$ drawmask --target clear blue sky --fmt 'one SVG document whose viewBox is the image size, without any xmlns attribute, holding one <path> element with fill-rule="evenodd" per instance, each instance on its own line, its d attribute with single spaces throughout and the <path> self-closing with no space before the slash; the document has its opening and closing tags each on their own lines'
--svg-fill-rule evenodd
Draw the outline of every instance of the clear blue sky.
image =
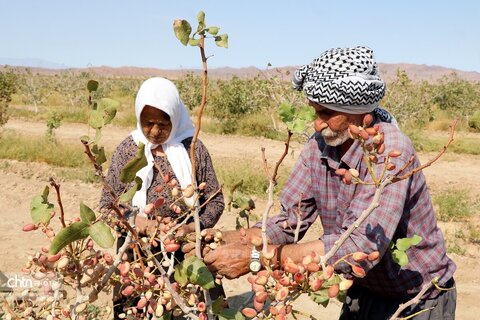
<svg viewBox="0 0 480 320">
<path fill-rule="evenodd" d="M 332 47 L 367 45 L 374 49 L 377 61 L 387 63 L 407 63 L 437 65 L 463 70 L 480 72 L 480 1 L 411 0 L 395 1 L 313 0 L 309 1 L 251 0 L 238 1 L 188 0 L 76 0 L 0 0 L 0 29 L 2 33 L 0 41 L 0 58 L 37 58 L 73 67 L 109 65 L 114 67 L 125 66 L 152 67 L 167 69 L 190 68 L 202 68 L 197 48 L 183 47 L 174 36 L 172 25 L 174 19 L 181 18 L 196 23 L 196 14 L 201 10 L 205 11 L 207 25 L 216 25 L 229 35 L 229 50 L 221 49 L 210 43 L 207 47 L 207 53 L 215 55 L 209 60 L 209 67 L 246 67 L 251 66 L 265 68 L 269 61 L 274 66 L 300 65 L 308 63 L 323 51 Z"/>
</svg>

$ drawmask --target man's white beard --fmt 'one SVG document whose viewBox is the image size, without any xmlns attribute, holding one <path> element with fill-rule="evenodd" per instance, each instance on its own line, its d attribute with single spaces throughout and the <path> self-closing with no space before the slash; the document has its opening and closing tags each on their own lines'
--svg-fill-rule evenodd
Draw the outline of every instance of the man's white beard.
<svg viewBox="0 0 480 320">
<path fill-rule="evenodd" d="M 324 139 L 326 144 L 333 147 L 338 146 L 342 144 L 350 138 L 350 136 L 347 129 L 341 132 L 335 132 L 330 129 L 328 127 L 321 131 L 321 134 Z"/>
</svg>

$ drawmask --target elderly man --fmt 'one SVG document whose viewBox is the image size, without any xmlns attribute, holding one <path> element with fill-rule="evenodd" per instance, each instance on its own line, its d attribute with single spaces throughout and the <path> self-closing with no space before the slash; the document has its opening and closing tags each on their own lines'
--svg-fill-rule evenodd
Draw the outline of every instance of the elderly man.
<svg viewBox="0 0 480 320">
<path fill-rule="evenodd" d="M 278 267 L 286 256 L 298 263 L 313 250 L 323 256 L 334 244 L 340 236 L 371 203 L 375 190 L 372 185 L 345 184 L 335 171 L 340 168 L 355 168 L 363 181 L 371 181 L 359 141 L 352 139 L 348 132 L 349 124 L 361 125 L 365 114 L 371 114 L 380 131 L 384 133 L 385 154 L 392 150 L 401 150 L 401 156 L 391 159 L 397 168 L 403 168 L 413 154 L 416 158 L 407 170 L 420 165 L 411 141 L 401 132 L 388 112 L 379 108 L 378 103 L 384 94 L 385 86 L 378 73 L 372 50 L 366 47 L 332 49 L 325 52 L 311 63 L 302 67 L 295 72 L 293 83 L 295 88 L 304 91 L 309 103 L 316 111 L 315 128 L 316 132 L 306 144 L 281 194 L 281 213 L 268 220 L 266 232 L 273 247 L 277 247 L 275 260 Z M 425 294 L 418 306 L 407 309 L 403 314 L 411 314 L 419 310 L 435 307 L 418 315 L 413 319 L 454 319 L 456 296 L 453 277 L 456 265 L 447 257 L 444 238 L 438 227 L 424 175 L 419 171 L 407 179 L 388 185 L 382 194 L 379 205 L 353 233 L 328 262 L 332 263 L 348 253 L 380 251 L 380 259 L 366 265 L 366 277 L 354 279 L 354 285 L 349 289 L 347 299 L 342 309 L 340 319 L 388 319 L 397 309 L 399 305 L 415 296 L 425 284 L 435 278 L 439 278 L 439 285 L 453 289 L 446 291 L 439 291 L 434 287 Z M 230 278 L 235 278 L 257 268 L 254 263 L 250 264 L 252 245 L 239 245 L 239 234 L 235 232 L 226 232 L 226 244 L 207 254 L 204 259 L 211 269 Z M 423 239 L 418 245 L 408 249 L 409 264 L 402 268 L 394 262 L 389 246 L 390 242 L 417 234 Z M 300 229 L 300 238 L 319 215 L 324 232 L 319 240 L 304 243 L 292 244 L 297 223 L 297 213 L 300 196 L 302 219 Z M 335 268 L 338 273 L 348 274 L 353 272 L 348 264 L 340 263 Z M 248 237 L 262 235 L 258 225 L 246 231 Z M 379 176 L 383 167 L 384 158 L 379 157 L 375 172 Z"/>
</svg>

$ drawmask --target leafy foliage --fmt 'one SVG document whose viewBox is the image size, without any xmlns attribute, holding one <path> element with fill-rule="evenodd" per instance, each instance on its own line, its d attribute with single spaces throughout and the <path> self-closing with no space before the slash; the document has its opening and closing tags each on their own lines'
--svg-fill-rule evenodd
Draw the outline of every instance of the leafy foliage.
<svg viewBox="0 0 480 320">
<path fill-rule="evenodd" d="M 418 244 L 422 241 L 422 237 L 416 235 L 412 236 L 414 237 L 398 239 L 395 243 L 391 242 L 390 247 L 392 254 L 393 260 L 402 267 L 407 266 L 409 261 L 408 256 L 406 252 L 410 247 Z"/>
<path fill-rule="evenodd" d="M 31 212 L 32 222 L 36 224 L 41 223 L 45 225 L 49 224 L 51 217 L 51 213 L 54 207 L 54 205 L 48 202 L 49 188 L 50 187 L 46 186 L 42 194 L 34 197 L 31 202 L 30 208 Z"/>
<path fill-rule="evenodd" d="M 113 245 L 115 240 L 114 236 L 113 236 L 110 228 L 105 222 L 99 221 L 93 224 L 89 227 L 88 232 L 89 235 L 100 247 L 105 248 L 111 248 Z"/>
<path fill-rule="evenodd" d="M 288 129 L 294 133 L 303 133 L 307 127 L 307 123 L 311 122 L 316 119 L 316 115 L 314 109 L 306 105 L 304 105 L 297 109 L 296 110 L 292 104 L 284 103 L 279 106 L 278 111 L 279 116 L 282 121 L 287 125 Z"/>
<path fill-rule="evenodd" d="M 210 289 L 215 286 L 214 279 L 204 262 L 195 256 L 190 256 L 185 259 L 175 267 L 175 271 L 174 275 L 175 279 L 180 285 L 185 286 L 189 280 L 190 283 L 201 285 L 200 286 L 205 289 Z"/>
<path fill-rule="evenodd" d="M 480 132 L 480 110 L 478 110 L 469 118 L 468 122 L 468 126 L 478 132 Z"/>
<path fill-rule="evenodd" d="M 46 122 L 47 128 L 46 135 L 48 140 L 52 142 L 55 142 L 55 130 L 59 128 L 61 124 L 61 115 L 57 112 L 53 111 L 50 115 L 50 116 L 47 120 L 47 124 Z"/>
<path fill-rule="evenodd" d="M 186 74 L 181 78 L 176 80 L 175 83 L 182 99 L 186 107 L 190 110 L 192 110 L 200 105 L 202 97 L 202 81 L 201 77 L 197 76 L 190 72 Z"/>
<path fill-rule="evenodd" d="M 463 116 L 467 116 L 471 115 L 480 108 L 480 87 L 471 82 L 461 79 L 454 72 L 450 75 L 443 78 L 436 89 L 436 93 L 434 97 L 434 102 L 438 105 L 440 109 L 448 111 L 450 115 L 454 116 L 459 114 Z"/>
<path fill-rule="evenodd" d="M 145 146 L 141 141 L 138 147 L 137 152 L 134 158 L 129 162 L 127 164 L 122 170 L 120 175 L 120 179 L 123 183 L 127 183 L 131 182 L 135 179 L 136 175 L 139 170 L 147 165 L 147 160 L 144 153 Z"/>
<path fill-rule="evenodd" d="M 220 27 L 214 26 L 206 27 L 205 20 L 205 14 L 202 10 L 197 14 L 197 18 L 198 24 L 197 31 L 192 34 L 192 27 L 188 21 L 179 19 L 175 20 L 173 26 L 175 35 L 180 42 L 184 45 L 196 46 L 200 45 L 200 39 L 196 38 L 197 34 L 203 37 L 207 37 L 208 35 L 213 36 L 215 40 L 215 44 L 220 47 L 228 48 L 228 35 L 224 34 L 218 35 Z"/>
<path fill-rule="evenodd" d="M 11 69 L 6 71 L 0 71 L 0 126 L 6 123 L 8 119 L 8 112 L 7 114 L 9 103 L 11 102 L 12 96 L 17 90 L 16 83 L 17 79 L 17 75 Z"/>
<path fill-rule="evenodd" d="M 397 121 L 403 128 L 423 126 L 433 119 L 431 118 L 433 105 L 432 100 L 432 89 L 430 85 L 425 82 L 418 84 L 414 84 L 409 78 L 405 71 L 398 69 L 397 72 L 397 77 L 387 88 L 386 94 L 382 101 L 382 106 L 383 106 L 394 115 Z"/>
</svg>

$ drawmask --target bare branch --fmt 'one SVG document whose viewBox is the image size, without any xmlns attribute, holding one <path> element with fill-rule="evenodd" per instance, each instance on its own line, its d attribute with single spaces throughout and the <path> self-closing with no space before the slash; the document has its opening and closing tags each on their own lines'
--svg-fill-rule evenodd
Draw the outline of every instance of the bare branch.
<svg viewBox="0 0 480 320">
<path fill-rule="evenodd" d="M 278 162 L 277 162 L 273 172 L 272 179 L 275 184 L 277 183 L 276 178 L 277 180 L 277 175 L 279 167 L 282 162 L 288 153 L 290 141 L 293 134 L 289 129 L 288 131 L 288 135 L 287 140 L 285 143 L 285 147 L 284 152 Z"/>
<path fill-rule="evenodd" d="M 294 235 L 294 243 L 297 243 L 298 241 L 300 230 L 302 222 L 301 204 L 302 202 L 303 193 L 300 193 L 298 204 L 296 212 L 297 218 L 297 223 Z"/>
<path fill-rule="evenodd" d="M 415 297 L 403 304 L 400 304 L 398 308 L 395 313 L 394 313 L 390 319 L 391 320 L 395 320 L 400 318 L 398 318 L 400 314 L 400 313 L 408 307 L 419 303 L 421 298 L 428 290 L 433 285 L 433 281 L 431 281 L 424 285 L 420 291 Z"/>
<path fill-rule="evenodd" d="M 450 129 L 450 137 L 446 144 L 444 145 L 442 149 L 434 158 L 430 160 L 426 163 L 418 167 L 413 169 L 409 172 L 404 175 L 400 176 L 395 176 L 393 182 L 406 179 L 415 173 L 422 170 L 427 167 L 431 165 L 436 161 L 444 154 L 451 143 L 453 142 L 455 129 L 458 121 L 458 118 L 453 120 L 453 122 Z"/>
<path fill-rule="evenodd" d="M 64 210 L 60 194 L 60 185 L 56 183 L 52 177 L 50 177 L 49 181 L 51 186 L 55 188 L 57 197 L 57 202 L 60 208 L 60 221 L 63 227 L 65 228 L 66 227 L 65 218 L 64 220 L 65 213 L 64 215 Z"/>
<path fill-rule="evenodd" d="M 338 251 L 341 246 L 360 225 L 373 211 L 373 210 L 379 206 L 380 197 L 385 187 L 392 183 L 393 176 L 389 176 L 380 183 L 376 190 L 373 198 L 370 204 L 355 221 L 355 222 L 351 224 L 348 228 L 340 237 L 334 244 L 332 248 L 327 252 L 325 256 L 322 257 L 322 266 Z"/>
<path fill-rule="evenodd" d="M 269 177 L 269 186 L 267 190 L 268 195 L 268 199 L 267 204 L 264 211 L 262 215 L 262 227 L 261 231 L 262 235 L 262 241 L 263 245 L 262 252 L 265 255 L 268 251 L 268 241 L 266 231 L 266 225 L 269 213 L 271 210 L 274 204 L 273 198 L 274 188 L 276 184 L 276 178 L 278 171 L 278 169 L 283 160 L 288 153 L 289 145 L 292 133 L 289 129 L 288 134 L 287 140 L 285 143 L 285 148 L 284 152 L 279 160 L 276 164 L 273 175 Z M 267 161 L 265 155 L 265 148 L 262 148 L 262 155 L 265 166 L 268 174 L 267 165 Z"/>
</svg>

